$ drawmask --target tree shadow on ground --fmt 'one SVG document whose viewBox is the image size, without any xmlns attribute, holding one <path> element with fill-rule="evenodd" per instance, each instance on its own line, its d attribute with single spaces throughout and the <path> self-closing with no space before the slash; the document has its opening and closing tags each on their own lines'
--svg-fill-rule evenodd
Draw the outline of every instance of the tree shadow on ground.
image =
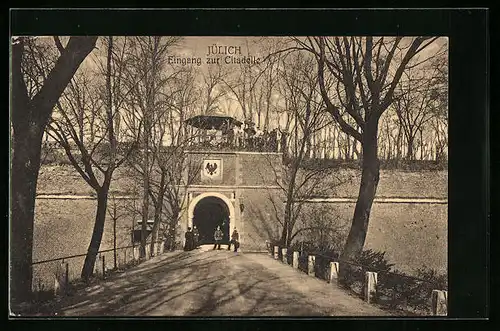
<svg viewBox="0 0 500 331">
<path fill-rule="evenodd" d="M 121 274 L 113 275 L 95 286 L 80 290 L 72 296 L 64 297 L 41 315 L 76 316 L 248 316 L 321 316 L 330 315 L 330 308 L 317 305 L 304 292 L 294 289 L 286 277 L 279 276 L 275 271 L 270 270 L 242 254 L 222 250 L 202 252 L 197 251 L 176 253 L 155 258 Z"/>
</svg>

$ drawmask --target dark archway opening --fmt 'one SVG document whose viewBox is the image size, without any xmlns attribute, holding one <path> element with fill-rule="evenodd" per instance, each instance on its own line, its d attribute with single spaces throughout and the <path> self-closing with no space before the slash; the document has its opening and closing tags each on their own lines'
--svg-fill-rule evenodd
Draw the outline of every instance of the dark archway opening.
<svg viewBox="0 0 500 331">
<path fill-rule="evenodd" d="M 196 226 L 199 232 L 199 244 L 214 244 L 214 232 L 219 225 L 224 234 L 222 244 L 229 244 L 229 208 L 223 200 L 217 197 L 208 196 L 202 199 L 195 206 L 193 214 L 193 225 Z"/>
</svg>

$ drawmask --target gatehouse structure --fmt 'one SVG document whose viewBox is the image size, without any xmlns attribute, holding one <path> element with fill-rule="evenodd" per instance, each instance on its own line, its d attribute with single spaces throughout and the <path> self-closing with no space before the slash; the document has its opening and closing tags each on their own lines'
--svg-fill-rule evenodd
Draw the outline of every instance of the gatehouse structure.
<svg viewBox="0 0 500 331">
<path fill-rule="evenodd" d="M 202 119 L 198 116 L 187 121 L 197 129 L 196 134 L 201 137 L 185 149 L 187 163 L 191 165 L 184 175 L 191 179 L 185 189 L 185 206 L 180 225 L 182 235 L 190 227 L 197 226 L 200 244 L 213 244 L 215 229 L 220 226 L 224 234 L 223 244 L 227 244 L 234 229 L 238 230 L 240 237 L 241 251 L 261 251 L 266 249 L 265 241 L 276 236 L 279 230 L 279 220 L 282 216 L 283 202 L 283 193 L 280 185 L 283 175 L 283 167 L 281 147 L 277 140 L 269 139 L 269 135 L 258 136 L 247 134 L 239 136 L 237 130 L 251 131 L 251 125 L 246 125 L 230 117 L 218 116 L 206 116 Z M 227 135 L 228 129 L 235 135 Z M 218 137 L 215 131 L 220 131 Z"/>
</svg>

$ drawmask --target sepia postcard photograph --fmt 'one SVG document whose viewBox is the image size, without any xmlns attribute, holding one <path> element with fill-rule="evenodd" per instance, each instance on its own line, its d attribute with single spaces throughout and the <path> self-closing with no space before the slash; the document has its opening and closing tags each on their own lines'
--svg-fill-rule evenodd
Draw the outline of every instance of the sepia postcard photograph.
<svg viewBox="0 0 500 331">
<path fill-rule="evenodd" d="M 188 317 L 211 316 L 410 317 L 444 316 L 448 314 L 448 105 L 449 37 L 441 35 L 425 36 L 342 35 L 338 36 L 211 36 L 129 35 L 95 36 L 12 35 L 10 42 L 10 126 L 11 152 L 10 163 L 9 300 L 11 316 L 32 317 L 175 316 Z"/>
</svg>

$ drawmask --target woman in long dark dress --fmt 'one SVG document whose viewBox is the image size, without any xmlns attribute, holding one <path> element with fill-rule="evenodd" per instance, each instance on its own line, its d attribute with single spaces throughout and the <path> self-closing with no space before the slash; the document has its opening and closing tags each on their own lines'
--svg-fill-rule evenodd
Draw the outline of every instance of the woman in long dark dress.
<svg viewBox="0 0 500 331">
<path fill-rule="evenodd" d="M 184 249 L 185 251 L 189 251 L 194 249 L 194 235 L 192 231 L 191 232 L 191 227 L 188 227 L 188 231 L 185 234 L 185 245 Z"/>
</svg>

